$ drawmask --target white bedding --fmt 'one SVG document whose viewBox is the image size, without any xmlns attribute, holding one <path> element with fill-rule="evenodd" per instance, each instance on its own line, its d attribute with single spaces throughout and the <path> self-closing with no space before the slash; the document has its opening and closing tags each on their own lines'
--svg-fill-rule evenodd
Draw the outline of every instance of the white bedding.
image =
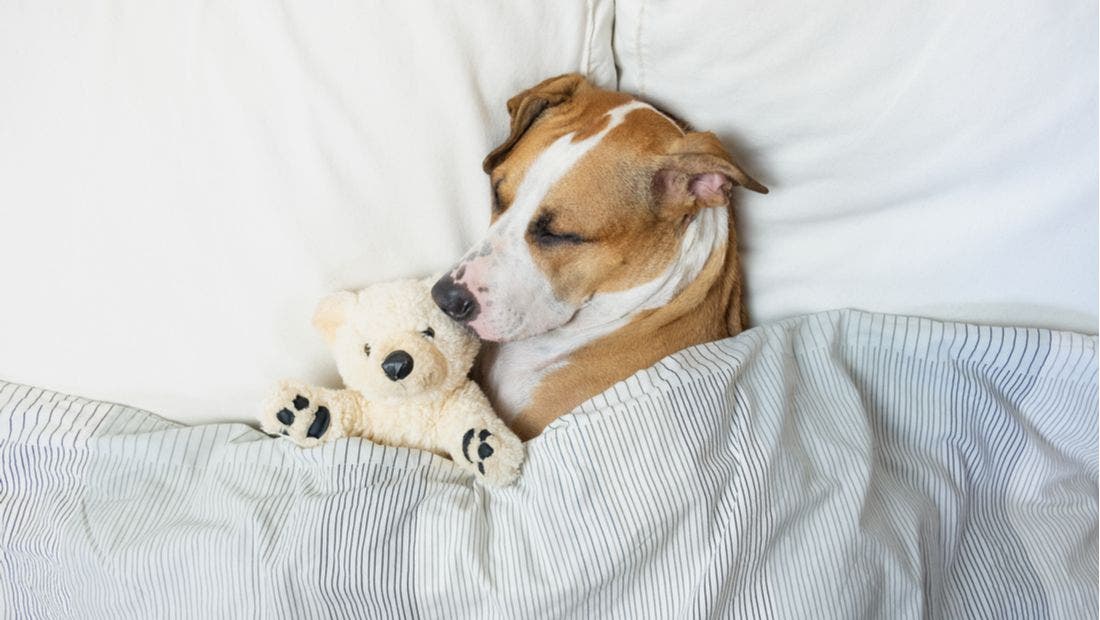
<svg viewBox="0 0 1100 620">
<path fill-rule="evenodd" d="M 759 322 L 840 307 L 1006 325 L 1041 326 L 1096 334 L 1098 311 L 1098 5 L 1094 0 L 1039 2 L 1020 0 L 837 0 L 809 3 L 799 0 L 617 0 L 614 47 L 624 90 L 638 92 L 727 140 L 752 173 L 772 190 L 766 197 L 743 191 L 739 214 L 752 318 Z"/>
<path fill-rule="evenodd" d="M 445 269 L 487 227 L 491 200 L 480 160 L 507 132 L 506 98 L 549 75 L 581 70 L 606 87 L 616 83 L 610 48 L 611 2 L 596 0 L 561 5 L 534 0 L 495 2 L 191 2 L 44 2 L 0 2 L 0 280 L 0 378 L 136 405 L 188 423 L 251 419 L 268 389 L 282 376 L 318 381 L 336 378 L 328 352 L 309 324 L 314 304 L 330 291 Z"/>
<path fill-rule="evenodd" d="M 1097 616 L 1097 339 L 1070 333 L 957 324 L 853 312 L 834 312 L 784 321 L 675 354 L 586 403 L 528 444 L 528 461 L 517 486 L 499 490 L 482 487 L 448 461 L 420 451 L 380 447 L 355 437 L 306 451 L 237 423 L 183 428 L 141 411 L 0 382 L 0 609 L 15 617 L 144 618 L 565 618 L 1084 618 Z"/>
<path fill-rule="evenodd" d="M 506 131 L 505 99 L 549 74 L 580 70 L 602 85 L 615 86 L 617 61 L 623 89 L 642 92 L 705 129 L 715 129 L 773 192 L 766 196 L 738 194 L 752 318 L 758 325 L 800 313 L 847 306 L 988 323 L 1054 327 L 1097 332 L 1097 82 L 1096 2 L 887 2 L 836 0 L 824 3 L 630 0 L 449 2 L 172 2 L 0 2 L 0 378 L 142 407 L 186 423 L 252 419 L 256 405 L 277 378 L 333 381 L 335 368 L 308 321 L 315 300 L 334 289 L 443 269 L 484 230 L 490 203 L 479 160 Z"/>
</svg>

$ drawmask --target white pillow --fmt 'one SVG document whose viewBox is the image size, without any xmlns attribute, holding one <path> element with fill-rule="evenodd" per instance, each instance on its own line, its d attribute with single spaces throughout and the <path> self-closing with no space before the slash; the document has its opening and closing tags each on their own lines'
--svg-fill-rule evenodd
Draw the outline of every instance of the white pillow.
<svg viewBox="0 0 1100 620">
<path fill-rule="evenodd" d="M 1097 331 L 1097 3 L 1093 0 L 1057 2 L 836 0 L 826 3 L 725 1 L 616 0 L 615 46 L 622 89 L 639 92 L 703 129 L 717 131 L 754 176 L 773 189 L 766 197 L 742 191 L 739 217 L 751 315 L 755 324 L 811 311 L 842 307 L 980 322 Z"/>
<path fill-rule="evenodd" d="M 2 299 L 0 303 L 0 378 L 145 408 L 181 421 L 249 420 L 273 381 L 285 376 L 317 381 L 336 378 L 329 355 L 309 324 L 314 305 L 325 292 L 394 277 L 427 274 L 444 268 L 484 231 L 489 217 L 488 184 L 479 166 L 484 154 L 507 133 L 506 98 L 548 76 L 578 70 L 605 86 L 614 86 L 610 0 L 562 4 L 528 0 L 504 2 L 145 2 L 3 3 L 0 8 L 0 179 Z"/>
</svg>

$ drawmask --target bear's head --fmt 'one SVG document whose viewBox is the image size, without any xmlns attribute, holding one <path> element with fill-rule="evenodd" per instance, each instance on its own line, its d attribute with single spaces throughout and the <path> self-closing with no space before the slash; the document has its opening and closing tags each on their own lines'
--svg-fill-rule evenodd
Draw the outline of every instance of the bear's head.
<svg viewBox="0 0 1100 620">
<path fill-rule="evenodd" d="M 447 317 L 432 300 L 429 290 L 435 280 L 400 280 L 372 285 L 358 292 L 338 292 L 323 299 L 316 309 L 313 322 L 330 346 L 345 386 L 361 393 L 370 400 L 397 400 L 446 392 L 465 383 L 480 344 L 475 334 Z"/>
</svg>

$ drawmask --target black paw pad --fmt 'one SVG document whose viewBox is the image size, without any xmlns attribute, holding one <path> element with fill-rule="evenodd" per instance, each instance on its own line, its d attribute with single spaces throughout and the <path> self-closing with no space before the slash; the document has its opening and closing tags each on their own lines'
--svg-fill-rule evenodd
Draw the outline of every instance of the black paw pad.
<svg viewBox="0 0 1100 620">
<path fill-rule="evenodd" d="M 312 438 L 320 438 L 328 428 L 330 423 L 330 412 L 325 406 L 319 406 L 316 412 L 316 416 L 313 422 L 310 426 L 307 432 L 307 437 Z"/>
<path fill-rule="evenodd" d="M 470 428 L 464 435 L 462 445 L 462 453 L 469 463 L 476 463 L 479 471 L 483 474 L 485 473 L 484 463 L 494 452 L 493 447 L 484 441 L 493 434 L 486 429 L 482 429 L 479 433 L 476 429 Z M 478 444 L 475 451 L 476 461 L 471 457 L 470 446 L 474 439 L 476 433 Z"/>
<path fill-rule="evenodd" d="M 284 408 L 279 411 L 276 415 L 276 419 L 283 424 L 288 426 L 293 424 L 295 417 L 293 413 L 289 409 Z"/>
<path fill-rule="evenodd" d="M 301 395 L 297 395 L 293 401 L 293 404 L 296 409 L 300 411 L 304 409 L 309 406 L 309 400 Z"/>
<path fill-rule="evenodd" d="M 479 445 L 477 452 L 478 456 L 483 460 L 487 458 L 492 455 L 494 451 L 492 447 L 489 444 L 483 443 Z"/>
</svg>

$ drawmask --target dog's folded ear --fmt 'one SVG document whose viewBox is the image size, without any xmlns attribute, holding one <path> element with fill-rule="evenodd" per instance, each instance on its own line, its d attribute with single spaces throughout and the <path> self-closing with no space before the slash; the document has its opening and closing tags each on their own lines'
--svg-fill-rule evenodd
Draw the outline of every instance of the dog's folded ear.
<svg viewBox="0 0 1100 620">
<path fill-rule="evenodd" d="M 332 342 L 339 327 L 346 321 L 346 317 L 357 301 L 357 294 L 346 291 L 340 291 L 327 296 L 320 301 L 315 309 L 312 321 L 315 328 L 320 332 L 327 342 Z"/>
<path fill-rule="evenodd" d="M 546 109 L 560 104 L 571 98 L 578 89 L 589 84 L 583 75 L 572 73 L 548 79 L 512 97 L 506 104 L 511 118 L 510 133 L 507 139 L 488 154 L 483 162 L 483 169 L 487 174 L 503 160 L 528 129 Z"/>
<path fill-rule="evenodd" d="M 709 132 L 690 132 L 677 141 L 661 161 L 652 181 L 655 200 L 660 208 L 674 210 L 723 206 L 729 203 L 729 195 L 734 185 L 740 185 L 750 190 L 764 194 L 768 193 L 768 189 L 745 172 L 731 157 L 714 134 Z"/>
</svg>

